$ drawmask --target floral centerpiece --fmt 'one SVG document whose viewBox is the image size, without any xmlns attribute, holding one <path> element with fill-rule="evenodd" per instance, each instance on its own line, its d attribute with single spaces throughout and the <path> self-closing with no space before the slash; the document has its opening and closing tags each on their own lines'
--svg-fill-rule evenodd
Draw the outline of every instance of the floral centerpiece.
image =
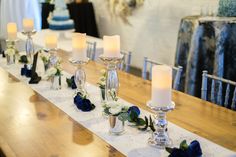
<svg viewBox="0 0 236 157">
<path fill-rule="evenodd" d="M 99 85 L 101 96 L 101 101 L 104 102 L 106 98 L 104 97 L 106 97 L 105 93 L 106 83 L 106 79 L 107 73 L 105 69 L 104 69 L 102 70 L 101 71 L 101 76 L 98 83 L 97 84 Z"/>
<path fill-rule="evenodd" d="M 108 6 L 111 14 L 117 16 L 119 16 L 122 20 L 124 22 L 128 24 L 130 24 L 127 18 L 128 16 L 132 15 L 133 11 L 143 5 L 144 1 L 145 0 L 108 0 Z"/>
<path fill-rule="evenodd" d="M 171 154 L 167 157 L 201 157 L 202 155 L 202 151 L 200 145 L 200 143 L 199 142 L 195 140 L 193 141 L 188 145 L 186 140 L 183 140 L 180 144 L 179 148 L 171 148 L 167 147 L 166 150 L 166 151 L 170 153 Z"/>
<path fill-rule="evenodd" d="M 128 115 L 128 111 L 127 113 L 129 107 L 124 105 L 123 103 L 119 102 L 117 97 L 116 94 L 115 90 L 112 90 L 108 92 L 111 96 L 113 100 L 114 101 L 109 101 L 104 103 L 103 106 L 105 115 L 107 115 L 109 119 L 110 129 L 109 131 L 111 134 L 118 135 L 122 134 L 124 131 L 124 124 L 127 119 Z"/>
<path fill-rule="evenodd" d="M 53 66 L 48 69 L 47 69 L 46 73 L 44 77 L 46 79 L 50 79 L 52 83 L 51 88 L 56 90 L 61 89 L 61 82 L 62 70 L 60 64 L 60 62 L 57 62 L 57 64 Z"/>
<path fill-rule="evenodd" d="M 16 56 L 18 53 L 18 51 L 16 49 L 14 44 L 12 43 L 14 42 L 7 42 L 7 49 L 5 50 L 5 54 L 7 59 L 7 63 L 8 65 L 16 63 L 15 62 Z"/>
<path fill-rule="evenodd" d="M 142 131 L 146 131 L 149 127 L 150 129 L 150 130 L 154 132 L 156 130 L 154 126 L 154 122 L 151 115 L 150 114 L 149 118 L 146 116 L 144 116 L 144 119 L 140 117 L 140 109 L 136 106 L 132 106 L 130 107 L 129 107 L 128 111 L 128 115 L 127 119 L 130 124 L 130 126 L 136 127 L 140 130 Z"/>
<path fill-rule="evenodd" d="M 88 98 L 88 94 L 84 92 L 85 93 L 82 93 L 78 92 L 74 98 L 74 103 L 78 109 L 84 112 L 88 112 L 93 110 L 94 108 L 95 110 L 95 105 L 91 103 L 91 102 Z"/>
</svg>

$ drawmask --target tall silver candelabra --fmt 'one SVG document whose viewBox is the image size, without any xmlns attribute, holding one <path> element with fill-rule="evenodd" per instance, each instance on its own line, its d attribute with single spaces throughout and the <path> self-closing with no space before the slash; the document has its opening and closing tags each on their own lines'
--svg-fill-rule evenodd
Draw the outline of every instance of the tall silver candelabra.
<svg viewBox="0 0 236 157">
<path fill-rule="evenodd" d="M 165 147 L 169 147 L 172 145 L 172 141 L 169 137 L 167 129 L 167 126 L 168 122 L 166 118 L 166 113 L 174 109 L 175 108 L 175 104 L 173 101 L 169 106 L 163 107 L 158 107 L 153 105 L 151 101 L 150 100 L 147 104 L 147 106 L 151 108 L 157 114 L 155 122 L 156 126 L 156 130 L 148 140 L 148 143 L 151 145 L 156 147 L 160 149 L 164 149 Z"/>
<path fill-rule="evenodd" d="M 68 60 L 70 61 L 70 62 L 77 67 L 77 70 L 75 71 L 74 78 L 75 83 L 77 87 L 77 88 L 76 92 L 85 93 L 87 93 L 85 86 L 86 80 L 86 74 L 84 69 L 83 66 L 89 62 L 89 58 L 87 58 L 84 60 L 77 60 L 72 58 Z"/>
<path fill-rule="evenodd" d="M 106 86 L 105 93 L 106 91 L 106 100 L 108 101 L 112 101 L 113 99 L 110 94 L 111 91 L 113 91 L 117 94 L 116 95 L 118 94 L 119 84 L 119 79 L 117 71 L 117 65 L 121 63 L 123 59 L 123 55 L 122 55 L 119 57 L 115 57 L 111 58 L 109 57 L 105 57 L 102 55 L 101 54 L 100 58 L 106 66 L 107 68 Z"/>
<path fill-rule="evenodd" d="M 34 50 L 34 46 L 32 36 L 36 34 L 36 30 L 31 30 L 33 31 L 23 31 L 22 34 L 26 36 L 27 36 L 25 47 L 26 53 L 27 58 L 29 59 L 29 63 L 32 64 L 33 60 Z"/>
</svg>

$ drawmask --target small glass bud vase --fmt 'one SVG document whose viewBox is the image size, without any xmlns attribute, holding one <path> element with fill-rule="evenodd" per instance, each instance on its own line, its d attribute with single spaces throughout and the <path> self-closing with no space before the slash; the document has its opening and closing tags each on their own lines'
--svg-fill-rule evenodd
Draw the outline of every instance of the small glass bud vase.
<svg viewBox="0 0 236 157">
<path fill-rule="evenodd" d="M 56 90 L 60 90 L 61 88 L 61 76 L 60 75 L 56 75 L 51 78 L 51 84 L 52 82 L 51 86 L 51 89 Z"/>
<path fill-rule="evenodd" d="M 110 131 L 109 129 L 110 134 L 116 135 L 120 135 L 124 133 L 124 124 L 125 122 L 118 119 L 118 116 L 109 115 L 109 117 Z"/>
<path fill-rule="evenodd" d="M 15 53 L 13 54 L 8 54 L 7 52 L 6 56 L 7 60 L 7 65 L 15 64 Z"/>
<path fill-rule="evenodd" d="M 17 51 L 15 47 L 15 41 L 13 41 L 7 40 L 6 43 L 7 43 L 6 56 L 7 61 L 7 65 L 15 64 L 16 57 L 16 53 Z"/>
</svg>

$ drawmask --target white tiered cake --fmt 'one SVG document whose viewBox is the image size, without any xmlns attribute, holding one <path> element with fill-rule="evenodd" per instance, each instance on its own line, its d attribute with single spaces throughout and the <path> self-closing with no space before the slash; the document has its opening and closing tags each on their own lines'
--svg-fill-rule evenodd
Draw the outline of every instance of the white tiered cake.
<svg viewBox="0 0 236 157">
<path fill-rule="evenodd" d="M 49 28 L 53 30 L 69 30 L 74 28 L 74 22 L 71 18 L 70 20 L 69 12 L 67 8 L 64 0 L 55 0 L 55 8 L 52 14 L 48 17 Z"/>
</svg>

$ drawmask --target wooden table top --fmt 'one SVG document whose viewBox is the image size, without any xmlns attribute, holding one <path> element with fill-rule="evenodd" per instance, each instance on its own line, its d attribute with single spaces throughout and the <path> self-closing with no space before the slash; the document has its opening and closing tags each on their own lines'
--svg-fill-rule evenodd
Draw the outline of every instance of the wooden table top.
<svg viewBox="0 0 236 157">
<path fill-rule="evenodd" d="M 96 156 L 125 156 L 111 146 L 82 126 L 73 120 L 63 112 L 27 86 L 20 82 L 16 79 L 0 68 L 0 135 L 17 156 L 24 157 L 32 156 L 37 157 L 48 156 L 53 157 L 72 156 L 87 156 L 91 157 Z M 176 109 L 168 114 L 168 120 L 181 127 L 210 140 L 226 148 L 236 151 L 236 112 L 224 108 L 177 91 L 173 91 L 173 100 L 176 104 Z M 146 102 L 151 98 L 151 85 L 150 81 L 146 81 L 141 78 L 119 71 L 120 87 L 119 96 L 127 101 L 132 103 L 142 108 L 151 111 L 146 105 Z M 98 63 L 91 61 L 85 67 L 88 82 L 96 85 L 100 75 L 100 70 L 105 67 Z M 63 67 L 67 72 L 74 73 L 76 68 L 68 62 L 69 54 L 62 51 L 57 54 L 63 58 Z"/>
</svg>

